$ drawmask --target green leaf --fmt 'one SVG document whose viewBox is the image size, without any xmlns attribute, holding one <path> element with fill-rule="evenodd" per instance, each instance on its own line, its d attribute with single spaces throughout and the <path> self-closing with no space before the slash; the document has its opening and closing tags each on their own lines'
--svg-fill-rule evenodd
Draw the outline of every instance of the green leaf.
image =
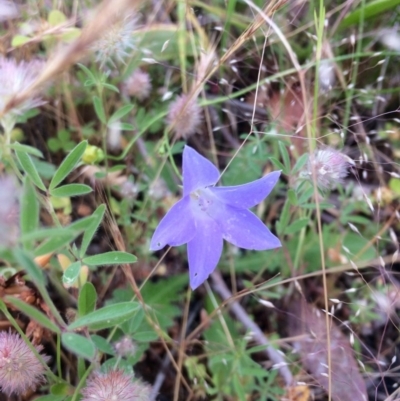
<svg viewBox="0 0 400 401">
<path fill-rule="evenodd" d="M 307 218 L 303 218 L 294 222 L 287 227 L 286 228 L 284 231 L 285 234 L 293 234 L 299 231 L 308 225 L 310 220 Z"/>
<path fill-rule="evenodd" d="M 61 149 L 62 149 L 63 145 L 59 138 L 50 138 L 47 142 L 49 148 L 51 152 L 56 152 Z"/>
<path fill-rule="evenodd" d="M 20 151 L 15 151 L 18 160 L 24 171 L 30 178 L 35 185 L 40 189 L 44 191 L 46 191 L 46 187 L 44 186 L 43 182 L 38 173 L 37 170 L 30 157 L 27 153 Z"/>
<path fill-rule="evenodd" d="M 291 205 L 294 206 L 297 204 L 297 198 L 296 193 L 292 188 L 290 189 L 289 189 L 287 193 L 287 197 Z"/>
<path fill-rule="evenodd" d="M 277 223 L 277 231 L 279 235 L 283 234 L 285 229 L 289 222 L 290 218 L 290 203 L 289 199 L 287 199 L 281 212 L 279 221 Z"/>
<path fill-rule="evenodd" d="M 138 59 L 145 57 L 149 57 L 149 54 L 158 61 L 165 60 L 176 60 L 179 53 L 182 49 L 179 41 L 183 39 L 185 47 L 186 56 L 194 56 L 193 52 L 194 50 L 189 35 L 183 34 L 182 38 L 178 38 L 176 27 L 176 25 L 171 24 L 168 26 L 164 24 L 162 27 L 149 27 L 149 29 L 134 32 L 133 36 L 140 45 L 137 50 L 142 53 L 138 57 Z M 194 33 L 195 40 L 199 40 L 196 33 Z M 166 41 L 168 41 L 168 47 L 163 47 Z"/>
<path fill-rule="evenodd" d="M 389 187 L 393 192 L 396 196 L 397 198 L 400 194 L 400 179 L 396 178 L 390 178 L 389 183 Z"/>
<path fill-rule="evenodd" d="M 41 158 L 43 158 L 43 155 L 41 151 L 36 148 L 26 145 L 21 144 L 17 142 L 15 142 L 7 146 L 15 151 L 23 152 Z"/>
<path fill-rule="evenodd" d="M 86 282 L 81 289 L 78 300 L 78 311 L 80 318 L 88 314 L 93 312 L 95 308 L 97 300 L 97 295 L 96 290 L 92 283 Z"/>
<path fill-rule="evenodd" d="M 92 223 L 93 219 L 93 215 L 91 215 L 75 221 L 68 226 L 67 228 L 71 229 L 72 230 L 76 230 L 83 231 Z"/>
<path fill-rule="evenodd" d="M 94 107 L 96 114 L 100 121 L 104 124 L 106 124 L 106 117 L 104 109 L 102 102 L 100 98 L 96 96 L 93 96 L 93 101 Z"/>
<path fill-rule="evenodd" d="M 93 266 L 111 265 L 120 264 L 124 264 L 135 263 L 138 259 L 133 255 L 125 252 L 119 251 L 112 251 L 101 254 L 87 257 L 83 259 L 83 263 Z"/>
<path fill-rule="evenodd" d="M 104 83 L 104 81 L 102 84 L 104 88 L 106 88 L 115 92 L 118 93 L 120 92 L 118 88 L 114 85 L 108 83 Z"/>
<path fill-rule="evenodd" d="M 91 217 L 92 217 L 93 221 L 88 225 L 87 224 L 87 228 L 84 233 L 81 245 L 80 253 L 80 257 L 83 258 L 91 241 L 101 222 L 103 218 L 106 207 L 103 203 L 94 211 Z"/>
<path fill-rule="evenodd" d="M 46 228 L 38 229 L 32 232 L 25 234 L 21 236 L 21 241 L 37 241 L 57 236 L 78 235 L 80 230 L 76 229 L 74 230 L 69 227 L 62 227 L 60 228 Z"/>
<path fill-rule="evenodd" d="M 34 232 L 37 229 L 39 221 L 39 203 L 37 198 L 35 189 L 31 183 L 30 179 L 25 176 L 23 186 L 23 195 L 21 199 L 20 210 L 20 218 L 21 236 Z M 33 241 L 26 240 L 22 242 L 26 250 L 31 250 L 33 246 Z"/>
<path fill-rule="evenodd" d="M 12 40 L 11 45 L 13 47 L 18 47 L 23 45 L 31 40 L 32 39 L 28 37 L 23 35 L 15 35 Z"/>
<path fill-rule="evenodd" d="M 35 401 L 64 401 L 66 396 L 64 395 L 46 395 L 35 398 Z"/>
<path fill-rule="evenodd" d="M 54 27 L 67 21 L 67 17 L 61 11 L 57 10 L 51 10 L 48 16 L 48 22 L 50 26 L 54 26 Z"/>
<path fill-rule="evenodd" d="M 70 264 L 64 272 L 62 279 L 63 283 L 67 285 L 72 285 L 77 279 L 80 273 L 81 267 L 82 266 L 80 261 L 76 261 L 76 262 Z"/>
<path fill-rule="evenodd" d="M 124 131 L 131 131 L 135 130 L 135 126 L 133 124 L 127 123 L 121 123 L 120 125 L 120 129 Z"/>
<path fill-rule="evenodd" d="M 306 202 L 308 203 L 311 198 L 312 198 L 314 193 L 314 188 L 312 187 L 308 187 L 310 188 L 305 189 L 298 199 L 298 205 L 302 205 Z"/>
<path fill-rule="evenodd" d="M 50 389 L 50 394 L 58 396 L 63 395 L 64 397 L 74 391 L 68 383 L 57 383 L 53 385 L 52 385 Z"/>
<path fill-rule="evenodd" d="M 96 83 L 95 81 L 91 80 L 87 80 L 84 82 L 84 86 L 86 87 L 90 87 L 95 85 Z"/>
<path fill-rule="evenodd" d="M 140 306 L 137 302 L 123 302 L 106 306 L 77 319 L 76 321 L 69 325 L 69 330 L 74 330 L 78 328 L 87 327 L 93 329 L 102 329 L 112 327 L 122 323 L 132 317 L 138 310 Z"/>
<path fill-rule="evenodd" d="M 59 327 L 54 323 L 43 313 L 36 308 L 24 302 L 20 299 L 10 296 L 6 296 L 5 300 L 10 303 L 27 316 L 35 321 L 41 325 L 41 326 L 46 328 L 53 332 L 60 334 L 61 332 Z"/>
<path fill-rule="evenodd" d="M 115 352 L 113 348 L 107 341 L 105 338 L 94 334 L 95 335 L 91 335 L 91 338 L 96 347 L 100 352 L 111 355 L 115 355 Z"/>
<path fill-rule="evenodd" d="M 278 169 L 283 171 L 284 174 L 287 174 L 286 167 L 277 159 L 273 157 L 269 157 L 269 159 L 274 166 Z"/>
<path fill-rule="evenodd" d="M 37 159 L 31 159 L 34 164 L 40 176 L 44 179 L 50 180 L 54 175 L 56 168 L 53 164 Z"/>
<path fill-rule="evenodd" d="M 62 344 L 73 353 L 90 361 L 94 358 L 96 351 L 95 347 L 92 341 L 81 335 L 74 333 L 64 333 L 61 338 L 62 340 Z"/>
<path fill-rule="evenodd" d="M 65 246 L 71 242 L 75 238 L 80 234 L 76 232 L 65 231 L 65 233 L 52 237 L 45 241 L 41 244 L 35 249 L 34 254 L 36 256 L 44 255 L 55 251 Z"/>
<path fill-rule="evenodd" d="M 129 321 L 125 322 L 121 327 L 125 334 L 126 333 L 135 333 L 137 332 L 145 317 L 145 313 L 143 309 L 142 308 L 138 310 L 138 311 Z"/>
<path fill-rule="evenodd" d="M 139 332 L 135 333 L 132 337 L 135 341 L 140 342 L 151 342 L 156 340 L 159 338 L 158 334 L 154 331 L 142 331 L 144 332 Z"/>
<path fill-rule="evenodd" d="M 374 17 L 388 10 L 393 10 L 400 4 L 400 0 L 377 0 L 373 1 L 365 2 L 360 2 L 361 6 L 354 11 L 348 14 L 342 21 L 339 26 L 339 30 L 355 24 L 358 24 L 363 13 L 364 22 L 367 19 Z"/>
<path fill-rule="evenodd" d="M 57 187 L 68 175 L 75 167 L 81 158 L 87 146 L 87 141 L 83 141 L 76 146 L 66 157 L 61 164 L 55 173 L 49 187 L 50 191 Z"/>
<path fill-rule="evenodd" d="M 52 196 L 59 197 L 70 197 L 83 195 L 92 192 L 92 188 L 90 186 L 83 184 L 68 184 L 49 191 Z"/>
<path fill-rule="evenodd" d="M 122 171 L 126 169 L 126 165 L 124 164 L 118 164 L 120 165 L 115 165 L 108 170 L 110 174 L 111 173 L 114 172 L 118 172 Z"/>
<path fill-rule="evenodd" d="M 294 167 L 292 171 L 292 174 L 297 174 L 301 169 L 307 162 L 309 158 L 309 155 L 306 153 L 299 157 L 299 158 L 296 162 Z"/>
<path fill-rule="evenodd" d="M 96 82 L 96 78 L 95 76 L 85 65 L 78 63 L 79 68 L 87 75 L 88 79 L 94 81 L 92 82 Z"/>
<path fill-rule="evenodd" d="M 126 115 L 131 112 L 134 107 L 134 105 L 130 104 L 123 106 L 113 113 L 113 115 L 109 118 L 108 125 L 109 125 L 119 120 L 120 120 Z"/>
<path fill-rule="evenodd" d="M 283 160 L 283 164 L 285 165 L 286 169 L 284 170 L 289 171 L 290 171 L 291 164 L 290 163 L 290 159 L 286 146 L 283 142 L 279 141 L 278 143 L 281 155 Z"/>
<path fill-rule="evenodd" d="M 319 206 L 321 210 L 326 209 L 336 209 L 336 207 L 335 205 L 328 202 L 321 202 L 320 201 Z M 317 208 L 317 204 L 313 202 L 312 202 L 310 203 L 309 203 L 301 205 L 302 208 L 307 209 L 315 209 Z"/>
<path fill-rule="evenodd" d="M 13 252 L 14 257 L 20 266 L 24 269 L 34 282 L 40 285 L 44 286 L 45 281 L 42 270 L 37 265 L 29 255 L 23 251 L 19 249 L 14 249 Z"/>
</svg>

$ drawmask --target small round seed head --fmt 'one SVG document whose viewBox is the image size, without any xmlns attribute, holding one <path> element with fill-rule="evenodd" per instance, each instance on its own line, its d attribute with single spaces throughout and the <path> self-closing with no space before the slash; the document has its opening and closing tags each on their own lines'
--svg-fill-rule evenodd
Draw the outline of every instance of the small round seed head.
<svg viewBox="0 0 400 401">
<path fill-rule="evenodd" d="M 125 357 L 133 356 L 136 352 L 137 348 L 136 344 L 133 342 L 132 338 L 128 336 L 124 336 L 118 341 L 114 344 L 114 348 L 118 356 Z"/>
<path fill-rule="evenodd" d="M 121 64 L 125 64 L 125 60 L 129 55 L 129 50 L 135 49 L 135 40 L 133 36 L 133 31 L 135 30 L 137 23 L 137 19 L 129 15 L 109 28 L 94 45 L 93 49 L 96 53 L 96 61 L 100 63 L 100 67 L 103 68 L 107 62 L 108 63 L 115 67 L 115 61 Z"/>
<path fill-rule="evenodd" d="M 319 70 L 319 74 L 320 88 L 322 92 L 327 92 L 325 91 L 331 90 L 335 82 L 335 68 L 334 64 L 328 61 L 325 61 L 320 63 Z"/>
<path fill-rule="evenodd" d="M 146 401 L 150 398 L 143 398 L 142 394 L 144 394 L 145 390 L 148 386 L 139 381 L 133 381 L 133 375 L 126 373 L 121 370 L 112 370 L 106 373 L 96 372 L 88 379 L 86 387 L 82 391 L 83 397 L 82 401 Z"/>
<path fill-rule="evenodd" d="M 186 138 L 186 139 L 196 132 L 201 122 L 201 109 L 197 102 L 196 98 L 195 98 L 185 94 L 177 97 L 170 105 L 167 118 L 168 125 L 171 125 L 173 131 L 179 136 Z"/>
<path fill-rule="evenodd" d="M 304 178 L 312 180 L 313 174 L 313 169 L 315 172 L 317 185 L 322 190 L 327 190 L 334 189 L 339 184 L 343 183 L 343 179 L 348 175 L 348 169 L 352 163 L 350 158 L 342 153 L 331 148 L 326 148 L 318 150 L 309 156 L 305 169 L 300 174 L 301 178 Z"/>
<path fill-rule="evenodd" d="M 108 149 L 112 151 L 119 151 L 121 148 L 123 143 L 122 126 L 120 121 L 118 120 L 108 124 L 107 139 L 107 141 Z"/>
<path fill-rule="evenodd" d="M 21 339 L 19 335 L 8 332 L 0 332 L 0 385 L 3 392 L 9 395 L 13 393 L 18 394 L 23 394 L 29 389 L 35 389 L 37 385 L 44 381 L 44 368 L 43 366 L 25 342 Z M 42 348 L 41 346 L 36 346 L 37 351 L 40 352 Z M 45 361 L 49 358 L 44 357 Z"/>
<path fill-rule="evenodd" d="M 19 201 L 20 189 L 17 185 L 16 180 L 11 176 L 4 176 L 0 177 L 0 189 L 1 187 L 0 196 L 0 247 L 5 246 L 5 247 L 12 246 L 17 242 L 19 231 Z"/>
<path fill-rule="evenodd" d="M 19 17 L 20 13 L 16 5 L 13 1 L 7 0 L 1 0 L 0 3 L 0 21 L 5 21 L 13 19 Z"/>
<path fill-rule="evenodd" d="M 141 101 L 142 100 L 146 99 L 149 95 L 152 87 L 151 83 L 151 79 L 148 73 L 141 70 L 142 69 L 136 69 L 130 76 L 126 81 L 124 85 L 124 88 L 126 95 L 134 97 Z"/>
</svg>

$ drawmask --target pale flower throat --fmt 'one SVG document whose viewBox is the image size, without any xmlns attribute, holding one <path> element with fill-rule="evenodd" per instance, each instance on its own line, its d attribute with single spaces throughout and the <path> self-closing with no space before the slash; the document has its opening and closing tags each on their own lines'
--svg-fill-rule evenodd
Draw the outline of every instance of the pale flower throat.
<svg viewBox="0 0 400 401">
<path fill-rule="evenodd" d="M 191 208 L 195 216 L 201 218 L 207 217 L 211 217 L 209 212 L 212 207 L 215 200 L 215 195 L 207 188 L 201 188 L 203 189 L 198 189 L 190 193 L 190 202 Z"/>
</svg>

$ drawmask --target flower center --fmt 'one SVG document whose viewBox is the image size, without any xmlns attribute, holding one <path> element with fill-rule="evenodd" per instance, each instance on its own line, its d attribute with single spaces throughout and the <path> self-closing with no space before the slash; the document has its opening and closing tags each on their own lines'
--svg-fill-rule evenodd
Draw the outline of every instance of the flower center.
<svg viewBox="0 0 400 401">
<path fill-rule="evenodd" d="M 213 206 L 214 200 L 214 196 L 210 190 L 206 188 L 202 188 L 195 191 L 190 194 L 191 204 L 194 212 L 200 217 L 205 215 L 209 216 L 209 208 Z"/>
</svg>

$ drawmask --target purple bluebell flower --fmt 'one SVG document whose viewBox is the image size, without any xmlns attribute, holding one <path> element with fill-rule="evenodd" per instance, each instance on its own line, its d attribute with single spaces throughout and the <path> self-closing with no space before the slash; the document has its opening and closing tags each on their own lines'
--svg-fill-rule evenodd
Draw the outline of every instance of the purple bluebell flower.
<svg viewBox="0 0 400 401">
<path fill-rule="evenodd" d="M 183 198 L 173 206 L 159 224 L 151 240 L 150 250 L 154 251 L 159 250 L 167 245 L 176 246 L 187 244 L 190 281 L 190 286 L 194 290 L 204 282 L 216 267 L 222 253 L 223 245 L 223 239 L 238 247 L 253 250 L 266 250 L 276 248 L 281 246 L 279 239 L 274 235 L 270 231 L 257 216 L 248 210 L 262 201 L 271 191 L 279 179 L 280 171 L 275 171 L 257 180 L 244 185 L 223 187 L 214 187 L 220 176 L 219 171 L 213 164 L 190 147 L 186 145 L 183 152 Z"/>
</svg>

